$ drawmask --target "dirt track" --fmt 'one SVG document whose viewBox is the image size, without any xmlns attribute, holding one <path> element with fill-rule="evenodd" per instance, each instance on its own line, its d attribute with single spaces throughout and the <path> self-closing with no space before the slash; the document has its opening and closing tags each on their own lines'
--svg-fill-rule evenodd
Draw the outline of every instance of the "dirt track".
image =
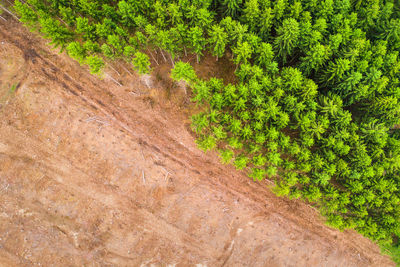
<svg viewBox="0 0 400 267">
<path fill-rule="evenodd" d="M 150 90 L 136 78 L 119 69 L 121 76 L 112 70 L 106 71 L 124 84 L 119 86 L 108 78 L 100 80 L 66 56 L 48 48 L 45 43 L 9 18 L 8 22 L 0 21 L 0 261 L 0 265 L 11 266 L 169 266 L 293 266 L 395 266 L 388 257 L 381 255 L 376 245 L 352 231 L 340 232 L 325 226 L 315 210 L 299 201 L 291 201 L 275 197 L 267 188 L 268 182 L 255 183 L 232 167 L 220 165 L 215 153 L 204 154 L 196 148 L 184 114 L 174 100 L 165 100 L 165 90 L 156 81 Z M 179 96 L 179 92 L 175 89 L 170 94 Z M 9 90 L 16 84 L 16 91 Z"/>
</svg>

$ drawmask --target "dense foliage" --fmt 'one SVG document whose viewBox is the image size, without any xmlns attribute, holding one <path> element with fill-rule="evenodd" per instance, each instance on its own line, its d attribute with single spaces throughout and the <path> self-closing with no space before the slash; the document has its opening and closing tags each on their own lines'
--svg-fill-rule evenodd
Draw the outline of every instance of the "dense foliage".
<svg viewBox="0 0 400 267">
<path fill-rule="evenodd" d="M 254 180 L 261 180 L 266 177 L 276 180 L 275 194 L 301 198 L 318 204 L 328 223 L 340 229 L 353 228 L 368 237 L 377 240 L 396 240 L 400 234 L 400 133 L 396 127 L 400 118 L 399 54 L 400 48 L 400 10 L 397 1 L 369 0 L 213 0 L 143 0 L 139 1 L 77 0 L 28 0 L 24 3 L 16 0 L 15 9 L 24 23 L 38 30 L 78 61 L 89 65 L 93 73 L 99 73 L 106 59 L 123 58 L 132 63 L 139 73 L 150 72 L 150 57 L 158 64 L 152 53 L 161 53 L 163 60 L 173 62 L 172 78 L 187 81 L 193 89 L 193 101 L 204 107 L 204 111 L 192 117 L 194 131 L 199 135 L 198 144 L 203 150 L 218 149 L 223 163 L 232 163 L 239 169 L 246 169 Z M 218 78 L 200 80 L 188 63 L 175 62 L 178 57 L 189 53 L 195 53 L 199 62 L 206 50 L 217 59 L 230 53 L 236 66 L 237 84 L 226 84 Z"/>
</svg>

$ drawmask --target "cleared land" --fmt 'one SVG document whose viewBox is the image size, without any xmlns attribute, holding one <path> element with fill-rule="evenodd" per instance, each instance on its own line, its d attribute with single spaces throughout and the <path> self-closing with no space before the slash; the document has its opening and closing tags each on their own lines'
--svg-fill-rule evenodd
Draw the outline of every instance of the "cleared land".
<svg viewBox="0 0 400 267">
<path fill-rule="evenodd" d="M 255 183 L 231 166 L 222 166 L 214 153 L 205 154 L 196 148 L 185 113 L 184 93 L 175 88 L 165 89 L 165 75 L 161 66 L 149 89 L 137 78 L 118 68 L 121 76 L 111 70 L 106 71 L 124 86 L 119 86 L 109 78 L 99 80 L 66 56 L 49 49 L 43 41 L 10 19 L 0 22 L 0 201 L 0 266 L 30 266 L 34 264 L 62 266 L 165 266 L 169 264 L 179 266 L 199 264 L 210 266 L 395 266 L 388 257 L 381 255 L 377 246 L 353 231 L 340 232 L 325 226 L 317 212 L 302 202 L 277 198 L 267 188 L 268 182 Z"/>
</svg>

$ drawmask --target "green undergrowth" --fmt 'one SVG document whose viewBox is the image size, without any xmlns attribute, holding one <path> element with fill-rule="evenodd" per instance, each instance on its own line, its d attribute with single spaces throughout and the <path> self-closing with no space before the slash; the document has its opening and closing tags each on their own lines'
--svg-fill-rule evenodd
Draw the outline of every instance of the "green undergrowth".
<svg viewBox="0 0 400 267">
<path fill-rule="evenodd" d="M 15 1 L 14 8 L 23 23 L 50 39 L 53 45 L 59 47 L 80 63 L 89 65 L 92 73 L 101 74 L 105 62 L 118 59 L 127 60 L 139 74 L 150 72 L 152 67 L 162 61 L 171 63 L 173 80 L 185 80 L 192 89 L 193 101 L 203 111 L 192 116 L 192 129 L 198 135 L 197 143 L 204 151 L 217 150 L 223 164 L 232 164 L 238 169 L 245 170 L 255 182 L 267 178 L 275 181 L 274 191 L 277 195 L 303 199 L 315 204 L 326 218 L 328 224 L 339 229 L 354 229 L 368 238 L 387 244 L 386 248 L 396 257 L 396 242 L 400 228 L 400 134 L 398 129 L 400 110 L 399 60 L 400 38 L 400 11 L 397 1 L 305 0 L 180 0 L 170 1 L 156 0 L 127 1 L 89 0 L 56 1 L 28 0 L 24 2 Z M 236 67 L 235 72 L 237 83 L 230 84 L 218 78 L 200 79 L 190 65 L 179 60 L 192 52 L 200 63 L 205 52 L 211 53 L 217 60 L 222 57 L 229 58 Z"/>
<path fill-rule="evenodd" d="M 389 255 L 396 264 L 396 266 L 400 266 L 400 247 L 399 245 L 383 244 L 379 246 L 380 247 L 383 254 Z"/>
</svg>

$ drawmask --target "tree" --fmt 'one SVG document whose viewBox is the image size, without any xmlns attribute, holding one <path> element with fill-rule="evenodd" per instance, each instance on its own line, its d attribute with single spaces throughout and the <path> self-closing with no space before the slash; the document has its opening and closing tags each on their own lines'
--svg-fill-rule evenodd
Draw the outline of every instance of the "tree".
<svg viewBox="0 0 400 267">
<path fill-rule="evenodd" d="M 97 38 L 96 31 L 96 27 L 92 25 L 90 25 L 88 18 L 76 17 L 76 31 L 78 34 L 82 34 L 84 40 L 90 40 L 95 41 Z"/>
<path fill-rule="evenodd" d="M 88 64 L 89 65 L 90 71 L 93 75 L 94 74 L 100 75 L 102 70 L 104 66 L 105 65 L 103 59 L 99 57 L 96 55 L 92 55 L 87 57 L 86 58 L 86 64 Z"/>
<path fill-rule="evenodd" d="M 227 135 L 227 134 L 223 128 L 223 126 L 221 125 L 217 127 L 214 126 L 213 129 L 214 136 L 219 140 L 221 140 L 226 139 Z"/>
<path fill-rule="evenodd" d="M 202 54 L 203 49 L 206 44 L 206 39 L 205 39 L 203 34 L 203 30 L 197 26 L 196 26 L 189 29 L 188 35 L 191 41 L 190 46 L 194 53 L 196 53 L 197 59 L 197 63 L 199 63 L 199 59 Z"/>
<path fill-rule="evenodd" d="M 209 135 L 197 140 L 196 141 L 197 145 L 198 143 L 199 148 L 203 150 L 205 152 L 212 149 L 216 146 L 216 139 L 210 135 Z"/>
<path fill-rule="evenodd" d="M 343 78 L 345 72 L 349 70 L 350 68 L 350 61 L 347 59 L 338 58 L 338 59 L 329 63 L 327 68 L 325 72 L 324 73 L 323 79 L 326 80 L 327 83 L 331 81 L 336 82 Z"/>
<path fill-rule="evenodd" d="M 251 174 L 250 172 L 249 177 L 253 178 L 254 181 L 258 180 L 259 181 L 263 180 L 264 179 L 266 175 L 266 171 L 263 169 L 255 168 L 251 168 Z"/>
<path fill-rule="evenodd" d="M 270 178 L 271 178 L 277 175 L 278 173 L 278 171 L 277 167 L 273 166 L 268 166 L 266 169 L 266 175 Z"/>
<path fill-rule="evenodd" d="M 203 113 L 199 113 L 197 114 L 196 114 L 191 117 L 192 123 L 192 127 L 197 134 L 202 133 L 205 128 L 209 126 L 210 123 L 208 119 L 207 114 Z"/>
<path fill-rule="evenodd" d="M 262 14 L 260 11 L 258 0 L 250 0 L 245 2 L 244 4 L 243 15 L 242 17 L 250 27 L 250 31 L 254 31 L 259 28 L 258 21 L 259 23 L 259 18 Z"/>
<path fill-rule="evenodd" d="M 173 66 L 175 64 L 174 61 L 177 53 L 181 51 L 182 51 L 183 41 L 185 40 L 182 40 L 182 33 L 180 33 L 178 28 L 173 27 L 172 29 L 171 27 L 168 33 L 170 37 L 171 41 L 169 46 L 168 49 L 169 54 L 170 52 L 171 62 Z"/>
<path fill-rule="evenodd" d="M 222 27 L 221 27 L 217 25 L 213 25 L 211 29 L 208 34 L 209 34 L 209 42 L 212 46 L 213 48 L 212 53 L 215 57 L 216 55 L 216 59 L 218 62 L 218 58 L 223 56 L 225 51 L 225 47 L 227 43 L 227 34 Z"/>
<path fill-rule="evenodd" d="M 290 194 L 290 186 L 287 185 L 283 182 L 279 182 L 281 183 L 277 183 L 272 189 L 273 192 L 278 196 L 286 196 Z"/>
<path fill-rule="evenodd" d="M 245 125 L 242 130 L 241 136 L 242 134 L 243 139 L 247 140 L 251 138 L 253 133 L 252 129 L 251 129 L 250 125 Z"/>
<path fill-rule="evenodd" d="M 193 68 L 189 63 L 185 63 L 181 61 L 180 61 L 176 63 L 174 67 L 171 71 L 171 78 L 175 80 L 176 81 L 184 80 L 186 82 L 190 84 L 196 81 L 197 77 L 197 76 Z"/>
<path fill-rule="evenodd" d="M 284 86 L 284 90 L 290 93 L 291 92 L 295 92 L 299 91 L 303 83 L 303 77 L 302 73 L 298 69 L 290 67 L 283 69 L 281 75 L 282 75 L 282 79 Z"/>
<path fill-rule="evenodd" d="M 20 17 L 20 21 L 29 26 L 33 26 L 38 21 L 38 17 L 36 13 L 26 4 L 22 4 L 19 0 L 15 0 L 14 4 L 14 8 L 16 12 Z"/>
<path fill-rule="evenodd" d="M 83 0 L 76 0 L 80 9 L 80 11 L 84 14 L 86 14 L 93 18 L 97 20 L 99 18 L 100 12 L 100 7 L 98 2 L 97 1 Z"/>
<path fill-rule="evenodd" d="M 221 160 L 223 164 L 229 164 L 231 161 L 234 155 L 234 152 L 232 150 L 228 149 L 224 150 L 221 150 L 220 153 Z"/>
<path fill-rule="evenodd" d="M 319 43 L 317 43 L 317 44 L 311 47 L 311 49 L 306 51 L 306 56 L 301 58 L 300 69 L 307 75 L 311 73 L 313 71 L 318 71 L 325 63 L 328 60 L 329 56 L 329 48 Z"/>
<path fill-rule="evenodd" d="M 189 42 L 188 37 L 188 28 L 185 23 L 181 23 L 176 26 L 176 29 L 179 34 L 179 43 L 181 47 L 182 45 L 185 55 L 186 57 L 187 55 L 187 51 L 186 47 Z"/>
<path fill-rule="evenodd" d="M 381 38 L 389 41 L 390 45 L 395 48 L 399 48 L 400 46 L 400 19 L 391 19 L 389 23 L 387 23 L 387 26 L 382 28 L 383 32 L 381 34 Z"/>
<path fill-rule="evenodd" d="M 183 15 L 181 10 L 180 9 L 179 5 L 178 5 L 174 3 L 169 3 L 167 8 L 170 18 L 170 22 L 171 20 L 172 25 L 176 25 L 182 23 L 183 21 L 182 17 Z"/>
<path fill-rule="evenodd" d="M 233 18 L 237 18 L 241 9 L 242 0 L 223 0 L 222 5 L 222 9 L 227 17 L 228 16 L 229 16 Z"/>
<path fill-rule="evenodd" d="M 155 42 L 158 47 L 159 47 L 161 54 L 163 57 L 165 62 L 167 62 L 167 58 L 165 56 L 163 52 L 163 50 L 168 51 L 168 49 L 171 45 L 171 40 L 169 37 L 168 31 L 160 30 L 155 32 Z"/>
<path fill-rule="evenodd" d="M 274 5 L 273 13 L 275 14 L 275 19 L 279 21 L 283 16 L 287 7 L 287 1 L 283 0 L 277 0 L 275 4 Z"/>
<path fill-rule="evenodd" d="M 211 98 L 211 99 L 210 103 L 212 107 L 218 110 L 221 110 L 225 104 L 224 98 L 222 94 L 218 93 L 214 93 Z"/>
<path fill-rule="evenodd" d="M 213 18 L 209 10 L 205 8 L 199 8 L 201 9 L 196 9 L 195 15 L 193 20 L 194 24 L 192 24 L 199 27 L 202 29 L 206 30 L 210 28 L 210 26 L 212 23 Z"/>
<path fill-rule="evenodd" d="M 112 48 L 108 45 L 104 43 L 101 47 L 101 50 L 104 56 L 108 57 L 106 58 L 115 59 L 116 57 L 116 56 Z"/>
<path fill-rule="evenodd" d="M 270 152 L 267 154 L 267 158 L 268 162 L 272 164 L 273 165 L 278 166 L 280 165 L 282 161 L 280 153 L 276 152 Z"/>
<path fill-rule="evenodd" d="M 202 81 L 198 81 L 194 86 L 193 90 L 194 96 L 192 99 L 192 101 L 196 102 L 201 104 L 205 102 L 208 102 L 210 98 L 210 89 L 206 82 Z"/>
<path fill-rule="evenodd" d="M 239 135 L 241 130 L 242 124 L 240 120 L 236 119 L 232 119 L 230 122 L 230 127 L 229 125 L 230 131 L 234 134 Z"/>
<path fill-rule="evenodd" d="M 99 23 L 95 24 L 95 29 L 96 35 L 103 39 L 112 34 L 113 30 L 115 27 L 115 25 L 111 19 L 107 18 L 105 18 L 102 23 Z"/>
<path fill-rule="evenodd" d="M 39 18 L 39 22 L 41 26 L 40 30 L 46 38 L 48 38 L 52 39 L 51 44 L 52 44 L 56 47 L 61 47 L 61 50 L 63 50 L 71 39 L 73 39 L 73 33 L 69 31 L 66 27 L 62 26 L 60 22 L 50 17 L 46 17 L 42 18 Z"/>
<path fill-rule="evenodd" d="M 230 31 L 228 31 L 231 37 L 231 41 L 232 45 L 245 42 L 244 41 L 244 39 L 248 30 L 248 25 L 239 23 L 239 22 L 234 21 L 232 24 L 233 26 Z"/>
<path fill-rule="evenodd" d="M 69 55 L 76 60 L 81 64 L 83 64 L 85 60 L 86 56 L 86 51 L 85 49 L 79 42 L 75 41 L 70 43 L 69 43 L 66 49 Z"/>
<path fill-rule="evenodd" d="M 236 91 L 236 86 L 231 84 L 229 84 L 224 87 L 224 100 L 229 103 L 233 103 L 236 98 L 238 97 Z"/>
<path fill-rule="evenodd" d="M 247 165 L 249 160 L 248 157 L 242 154 L 235 158 L 234 163 L 235 167 L 240 170 L 244 169 Z"/>
<path fill-rule="evenodd" d="M 241 63 L 247 63 L 248 59 L 250 59 L 253 52 L 251 46 L 250 47 L 249 43 L 245 42 L 241 43 L 240 41 L 237 46 L 232 49 L 235 56 L 234 61 L 234 62 L 237 66 Z"/>
<path fill-rule="evenodd" d="M 125 1 L 119 1 L 118 4 L 118 12 L 122 20 L 123 24 L 129 27 L 135 26 L 134 25 L 134 17 L 138 12 L 138 11 L 132 4 L 128 3 Z"/>
<path fill-rule="evenodd" d="M 89 54 L 89 52 L 92 53 L 96 53 L 101 52 L 101 49 L 98 43 L 97 42 L 93 42 L 90 40 L 89 40 L 83 43 L 84 50 L 85 49 Z"/>
<path fill-rule="evenodd" d="M 288 125 L 290 121 L 290 115 L 285 112 L 279 112 L 277 117 L 275 121 L 277 128 L 282 129 L 288 126 Z"/>
<path fill-rule="evenodd" d="M 125 45 L 123 41 L 119 38 L 120 37 L 114 34 L 113 34 L 108 36 L 107 37 L 107 43 L 111 45 L 112 46 L 114 50 L 116 55 L 119 56 L 123 54 L 124 49 L 124 45 Z"/>
<path fill-rule="evenodd" d="M 140 74 L 148 74 L 150 71 L 150 62 L 149 57 L 145 54 L 141 52 L 137 51 L 134 55 L 132 62 L 133 65 L 135 70 Z"/>
<path fill-rule="evenodd" d="M 172 46 L 172 41 L 169 35 L 169 32 L 165 30 L 161 30 L 157 32 L 156 39 L 156 43 L 159 48 L 161 53 L 163 57 L 165 62 L 167 62 L 167 60 L 162 50 L 169 51 L 171 46 Z"/>
<path fill-rule="evenodd" d="M 274 13 L 272 8 L 270 7 L 265 7 L 261 12 L 261 19 L 259 19 L 259 34 L 263 39 L 263 40 L 267 39 L 270 35 L 272 24 L 273 26 Z"/>
<path fill-rule="evenodd" d="M 130 61 L 131 59 L 137 51 L 133 46 L 128 45 L 124 47 L 124 50 L 123 55 L 129 59 Z"/>
<path fill-rule="evenodd" d="M 268 68 L 272 62 L 274 57 L 274 54 L 272 45 L 268 43 L 262 42 L 258 47 L 256 51 L 257 57 L 257 63 L 261 66 Z"/>
<path fill-rule="evenodd" d="M 59 8 L 59 12 L 62 18 L 62 19 L 68 26 L 73 27 L 75 24 L 75 20 L 76 14 L 72 8 L 70 7 L 65 7 L 60 5 Z"/>
<path fill-rule="evenodd" d="M 295 19 L 291 18 L 284 20 L 281 26 L 277 28 L 277 36 L 275 39 L 274 44 L 275 48 L 278 52 L 278 56 L 282 57 L 283 62 L 287 62 L 287 57 L 291 55 L 296 47 L 300 35 L 299 24 Z"/>
<path fill-rule="evenodd" d="M 320 106 L 321 112 L 329 114 L 332 116 L 334 116 L 341 110 L 342 106 L 343 105 L 342 100 L 339 96 L 331 94 L 330 96 L 321 96 L 320 101 Z"/>
</svg>

